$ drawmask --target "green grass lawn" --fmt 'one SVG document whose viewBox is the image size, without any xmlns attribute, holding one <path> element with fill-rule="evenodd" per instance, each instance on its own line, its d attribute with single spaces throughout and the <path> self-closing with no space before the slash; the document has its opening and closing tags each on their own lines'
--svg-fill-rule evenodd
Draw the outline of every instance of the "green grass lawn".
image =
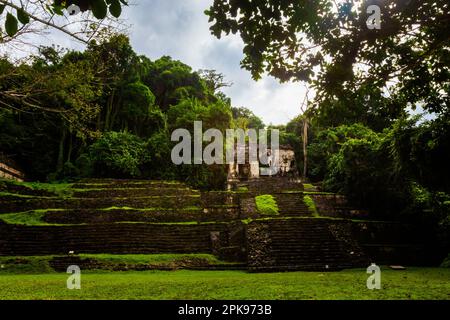
<svg viewBox="0 0 450 320">
<path fill-rule="evenodd" d="M 16 275 L 4 274 L 0 275 L 0 299 L 450 299 L 450 269 L 438 268 L 409 268 L 403 272 L 382 268 L 381 289 L 372 291 L 366 288 L 367 275 L 364 269 L 357 269 L 326 273 L 316 272 L 301 272 L 254 274 L 237 271 L 171 271 L 119 272 L 82 272 L 81 283 L 81 290 L 66 290 L 67 274 L 61 273 L 29 275 Z"/>
</svg>

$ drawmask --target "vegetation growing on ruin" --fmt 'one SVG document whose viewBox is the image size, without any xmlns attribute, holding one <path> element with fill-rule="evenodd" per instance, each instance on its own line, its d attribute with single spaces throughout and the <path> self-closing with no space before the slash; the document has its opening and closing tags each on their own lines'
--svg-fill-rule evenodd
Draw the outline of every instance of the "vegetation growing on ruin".
<svg viewBox="0 0 450 320">
<path fill-rule="evenodd" d="M 25 212 L 13 213 L 0 214 L 0 220 L 8 224 L 14 225 L 35 226 L 59 226 L 82 225 L 87 223 L 49 223 L 44 220 L 45 214 L 50 211 L 58 212 L 59 211 L 65 211 L 58 209 L 45 209 L 43 210 L 34 210 Z M 124 221 L 113 222 L 119 224 L 144 224 L 175 225 L 196 225 L 221 224 L 225 224 L 230 223 L 225 221 L 200 221 L 196 220 L 190 221 L 164 222 L 166 221 L 157 222 L 135 221 L 128 221 L 124 220 Z M 182 218 L 182 214 L 180 214 L 180 218 Z"/>
<path fill-rule="evenodd" d="M 279 209 L 277 203 L 275 199 L 272 195 L 261 195 L 255 197 L 255 200 L 258 211 L 261 215 L 267 215 L 274 216 L 279 215 Z"/>
<path fill-rule="evenodd" d="M 48 223 L 43 220 L 43 218 L 48 211 L 60 211 L 57 209 L 41 209 L 25 212 L 14 213 L 4 214 L 0 214 L 0 220 L 4 222 L 9 224 L 24 225 L 32 226 L 57 225 L 61 225 L 59 224 Z"/>
<path fill-rule="evenodd" d="M 314 201 L 312 197 L 308 195 L 305 195 L 303 198 L 304 203 L 305 203 L 308 208 L 309 212 L 315 217 L 318 217 L 319 215 L 319 214 Z"/>
<path fill-rule="evenodd" d="M 70 197 L 72 194 L 73 190 L 72 188 L 72 184 L 68 183 L 51 183 L 31 182 L 24 182 L 19 184 L 30 187 L 31 189 L 38 190 L 44 190 L 54 194 L 60 197 Z"/>
<path fill-rule="evenodd" d="M 450 197 L 450 115 L 449 84 L 450 64 L 449 60 L 448 21 L 449 4 L 447 0 L 406 2 L 402 1 L 376 1 L 383 16 L 381 29 L 377 31 L 362 27 L 370 1 L 309 1 L 296 6 L 290 1 L 273 2 L 268 9 L 265 2 L 224 1 L 214 2 L 206 13 L 211 20 L 210 31 L 218 38 L 231 34 L 240 35 L 244 44 L 242 66 L 257 80 L 268 73 L 282 82 L 297 81 L 312 89 L 304 100 L 303 113 L 285 125 L 273 127 L 280 130 L 280 142 L 293 145 L 296 152 L 298 168 L 303 176 L 314 182 L 324 181 L 322 190 L 346 195 L 352 203 L 365 208 L 378 218 L 396 219 L 429 226 L 440 236 L 439 244 L 448 247 L 450 231 L 450 212 L 448 204 Z M 302 142 L 307 142 L 307 161 L 305 171 Z M 305 123 L 308 129 L 305 137 Z"/>
<path fill-rule="evenodd" d="M 304 190 L 307 191 L 316 191 L 316 187 L 312 184 L 308 183 L 303 183 Z"/>
<path fill-rule="evenodd" d="M 248 187 L 244 186 L 240 186 L 239 188 L 238 186 L 237 192 L 240 193 L 245 193 L 249 191 Z"/>
<path fill-rule="evenodd" d="M 117 207 L 113 206 L 114 207 L 102 208 L 98 210 L 105 211 L 123 210 L 128 211 L 150 211 L 167 210 L 168 208 L 159 207 L 143 208 L 122 207 Z M 172 209 L 177 209 L 185 211 L 196 211 L 202 208 L 198 206 L 188 206 L 190 207 L 174 208 Z"/>
<path fill-rule="evenodd" d="M 102 182 L 76 186 L 70 183 L 86 178 L 147 179 L 181 181 L 200 190 L 224 190 L 227 182 L 227 165 L 174 165 L 170 159 L 173 146 L 171 132 L 184 127 L 192 134 L 194 121 L 202 121 L 204 128 L 214 128 L 223 133 L 230 128 L 280 130 L 280 144 L 293 146 L 296 156 L 296 170 L 303 179 L 305 191 L 287 191 L 304 209 L 301 198 L 314 218 L 279 217 L 283 204 L 269 194 L 258 196 L 254 200 L 261 219 L 242 219 L 243 225 L 255 221 L 301 219 L 341 219 L 320 217 L 312 195 L 344 195 L 351 205 L 369 211 L 370 220 L 386 220 L 418 226 L 439 258 L 447 255 L 450 241 L 450 84 L 449 17 L 449 0 L 397 1 L 375 1 L 383 13 L 382 29 L 364 28 L 365 6 L 374 1 L 249 1 L 215 0 L 207 12 L 212 34 L 218 38 L 231 33 L 242 38 L 244 59 L 240 64 L 257 80 L 268 74 L 282 82 L 296 82 L 307 91 L 304 97 L 288 97 L 302 102 L 301 113 L 284 125 L 267 125 L 256 115 L 264 106 L 250 106 L 254 111 L 237 105 L 223 92 L 229 85 L 224 75 L 214 70 L 195 70 L 185 63 L 167 56 L 151 59 L 135 51 L 128 36 L 113 28 L 101 28 L 91 16 L 85 21 L 89 35 L 73 26 L 54 26 L 54 15 L 61 15 L 68 2 L 55 1 L 47 7 L 43 1 L 22 0 L 19 8 L 11 1 L 2 1 L 0 8 L 1 25 L 0 90 L 0 152 L 24 171 L 27 179 L 51 183 L 30 182 L 20 183 L 0 181 L 0 197 L 2 229 L 23 229 L 15 226 L 60 226 L 45 222 L 45 215 L 54 209 L 30 210 L 36 208 L 70 207 L 74 211 L 90 205 L 107 217 L 114 210 L 158 211 L 162 205 L 192 212 L 206 208 L 232 210 L 242 205 L 208 204 L 198 193 L 182 196 L 155 192 L 137 197 L 106 191 Z M 15 262 L 4 262 L 18 272 L 38 271 L 44 273 L 34 278 L 10 275 L 0 278 L 0 292 L 8 292 L 9 297 L 44 299 L 57 297 L 68 298 L 209 298 L 278 299 L 394 298 L 403 299 L 432 298 L 449 299 L 448 269 L 409 269 L 406 273 L 383 269 L 383 290 L 370 292 L 364 287 L 367 273 L 296 273 L 289 275 L 244 275 L 240 273 L 138 273 L 84 276 L 86 287 L 81 296 L 63 289 L 63 275 L 49 274 L 47 258 L 30 258 L 29 263 L 21 263 L 19 256 Z M 58 43 L 46 43 L 21 60 L 4 45 L 35 29 L 26 27 L 35 18 L 25 12 L 32 9 L 40 16 L 52 13 L 44 25 L 59 29 L 85 44 L 80 50 L 62 49 Z M 89 0 L 94 18 L 108 21 L 108 14 L 119 18 L 124 0 Z M 143 263 L 142 258 L 101 255 L 96 258 L 117 263 L 126 260 Z M 183 222 L 162 222 L 167 225 L 226 224 L 218 221 L 200 222 L 190 218 Z M 169 263 L 179 258 L 170 256 L 152 256 L 153 263 Z M 251 196 L 245 186 L 225 195 Z M 96 191 L 106 196 L 105 205 L 99 205 L 94 197 Z M 158 222 L 121 221 L 117 224 L 154 224 Z M 17 245 L 12 237 L 7 244 L 12 248 Z M 441 265 L 448 268 L 449 257 Z M 294 206 L 290 213 L 299 214 Z"/>
</svg>

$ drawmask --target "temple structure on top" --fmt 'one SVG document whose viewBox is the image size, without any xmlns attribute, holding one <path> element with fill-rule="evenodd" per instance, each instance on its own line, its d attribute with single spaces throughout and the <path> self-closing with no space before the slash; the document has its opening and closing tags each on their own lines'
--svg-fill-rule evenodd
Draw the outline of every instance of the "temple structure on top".
<svg viewBox="0 0 450 320">
<path fill-rule="evenodd" d="M 295 153 L 292 147 L 285 145 L 286 146 L 281 146 L 276 150 L 272 151 L 271 148 L 267 150 L 269 164 L 264 165 L 259 161 L 250 161 L 248 144 L 245 148 L 245 163 L 238 163 L 236 156 L 234 162 L 229 165 L 228 175 L 229 179 L 237 179 L 241 180 L 258 179 L 263 174 L 262 171 L 263 168 L 275 167 L 279 169 L 275 175 L 282 176 L 296 175 L 297 171 L 295 160 Z"/>
</svg>

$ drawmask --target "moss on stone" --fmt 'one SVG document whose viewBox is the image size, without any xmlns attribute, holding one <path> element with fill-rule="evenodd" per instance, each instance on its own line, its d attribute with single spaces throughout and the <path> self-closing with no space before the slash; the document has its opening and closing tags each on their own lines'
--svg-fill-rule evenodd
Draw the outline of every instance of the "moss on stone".
<svg viewBox="0 0 450 320">
<path fill-rule="evenodd" d="M 25 198 L 50 198 L 53 196 L 64 198 L 71 196 L 72 192 L 71 188 L 72 184 L 66 183 L 51 183 L 29 182 L 21 182 L 10 180 L 0 179 L 0 183 L 6 186 L 6 190 L 8 189 L 8 185 L 13 186 L 18 186 L 23 188 L 26 190 L 43 191 L 47 193 L 47 196 L 31 195 L 23 194 L 19 191 L 15 192 L 11 192 L 5 191 L 0 193 L 0 196 L 13 196 Z"/>
<path fill-rule="evenodd" d="M 279 215 L 279 209 L 277 203 L 275 199 L 272 195 L 262 195 L 255 197 L 255 200 L 258 211 L 261 215 Z"/>
<path fill-rule="evenodd" d="M 111 206 L 113 207 L 103 208 L 98 210 L 105 211 L 122 210 L 138 210 L 138 209 L 130 207 L 125 206 L 123 207 Z"/>
<path fill-rule="evenodd" d="M 67 197 L 71 196 L 72 192 L 71 188 L 73 184 L 67 183 L 49 183 L 29 182 L 14 182 L 17 184 L 25 186 L 35 190 L 42 190 L 50 192 L 60 197 Z"/>
<path fill-rule="evenodd" d="M 52 211 L 63 211 L 60 209 L 43 209 L 39 210 L 35 210 L 23 212 L 16 213 L 2 214 L 0 216 L 0 220 L 8 224 L 20 225 L 35 226 L 51 226 L 49 225 L 56 226 L 62 224 L 50 224 L 44 221 L 43 222 L 43 218 L 47 212 Z"/>
<path fill-rule="evenodd" d="M 140 211 L 144 212 L 151 211 L 163 211 L 172 209 L 176 210 L 185 211 L 197 211 L 202 209 L 201 207 L 197 206 L 191 206 L 179 208 L 156 207 L 142 208 L 136 208 L 124 206 L 124 207 L 111 206 L 113 207 L 103 208 L 98 210 L 103 211 L 112 211 L 116 210 L 131 211 Z"/>
<path fill-rule="evenodd" d="M 48 198 L 50 197 L 45 197 L 29 195 L 20 194 L 16 193 L 6 192 L 0 192 L 0 198 L 4 197 L 8 197 L 25 198 L 29 199 L 40 198 Z"/>
<path fill-rule="evenodd" d="M 245 193 L 249 191 L 248 187 L 245 186 L 241 186 L 237 188 L 237 193 Z"/>
<path fill-rule="evenodd" d="M 336 193 L 329 192 L 313 191 L 304 191 L 303 194 L 308 195 L 336 195 Z"/>
<path fill-rule="evenodd" d="M 303 200 L 306 206 L 307 206 L 309 211 L 314 217 L 318 217 L 319 215 L 318 211 L 317 210 L 316 206 L 313 199 L 309 195 L 305 195 L 303 198 Z"/>
</svg>

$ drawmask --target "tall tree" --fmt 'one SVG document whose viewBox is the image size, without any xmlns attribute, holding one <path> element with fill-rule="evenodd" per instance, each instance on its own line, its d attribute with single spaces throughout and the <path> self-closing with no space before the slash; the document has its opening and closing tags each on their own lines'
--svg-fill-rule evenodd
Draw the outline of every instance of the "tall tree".
<svg viewBox="0 0 450 320">
<path fill-rule="evenodd" d="M 227 82 L 225 79 L 225 75 L 216 71 L 216 70 L 207 69 L 203 69 L 198 72 L 203 79 L 204 79 L 207 85 L 213 93 L 215 93 L 219 90 L 223 88 L 232 86 L 234 84 L 231 82 Z"/>
<path fill-rule="evenodd" d="M 315 109 L 325 101 L 329 103 L 344 98 L 350 92 L 360 92 L 362 97 L 370 99 L 362 89 L 370 84 L 400 103 L 404 109 L 409 102 L 412 106 L 420 102 L 426 110 L 439 113 L 449 112 L 450 38 L 450 3 L 446 0 L 379 0 L 349 1 L 317 0 L 300 1 L 286 0 L 256 1 L 216 0 L 206 13 L 210 18 L 212 34 L 220 38 L 222 34 L 239 33 L 245 45 L 242 66 L 251 72 L 255 80 L 267 73 L 283 81 L 305 81 L 313 84 L 317 92 Z M 380 29 L 371 27 L 371 5 L 377 5 L 381 12 Z M 384 108 L 379 117 L 384 116 L 385 107 L 390 107 L 383 104 L 376 107 Z"/>
<path fill-rule="evenodd" d="M 171 106 L 176 104 L 185 98 L 194 97 L 204 102 L 215 100 L 212 93 L 208 88 L 206 83 L 197 72 L 193 72 L 191 67 L 179 61 L 175 60 L 168 56 L 164 56 L 157 60 L 148 64 L 147 71 L 143 78 L 143 83 L 147 85 L 156 96 L 156 103 L 163 111 L 167 111 Z"/>
<path fill-rule="evenodd" d="M 250 109 L 243 107 L 234 107 L 230 110 L 232 110 L 233 120 L 234 118 L 235 123 L 238 128 L 249 129 L 249 128 L 256 129 L 264 129 L 265 125 L 261 119 L 253 113 Z"/>
<path fill-rule="evenodd" d="M 130 96 L 127 92 L 132 89 L 131 84 L 140 80 L 140 75 L 139 71 L 140 60 L 130 45 L 128 37 L 122 34 L 117 34 L 106 32 L 89 44 L 86 54 L 89 55 L 89 58 L 96 67 L 99 80 L 103 86 L 103 94 L 101 104 L 105 106 L 98 118 L 97 123 L 97 128 L 102 131 L 106 131 L 113 130 L 116 123 L 117 118 L 125 104 L 130 103 L 123 100 L 126 95 L 130 101 Z"/>
</svg>

